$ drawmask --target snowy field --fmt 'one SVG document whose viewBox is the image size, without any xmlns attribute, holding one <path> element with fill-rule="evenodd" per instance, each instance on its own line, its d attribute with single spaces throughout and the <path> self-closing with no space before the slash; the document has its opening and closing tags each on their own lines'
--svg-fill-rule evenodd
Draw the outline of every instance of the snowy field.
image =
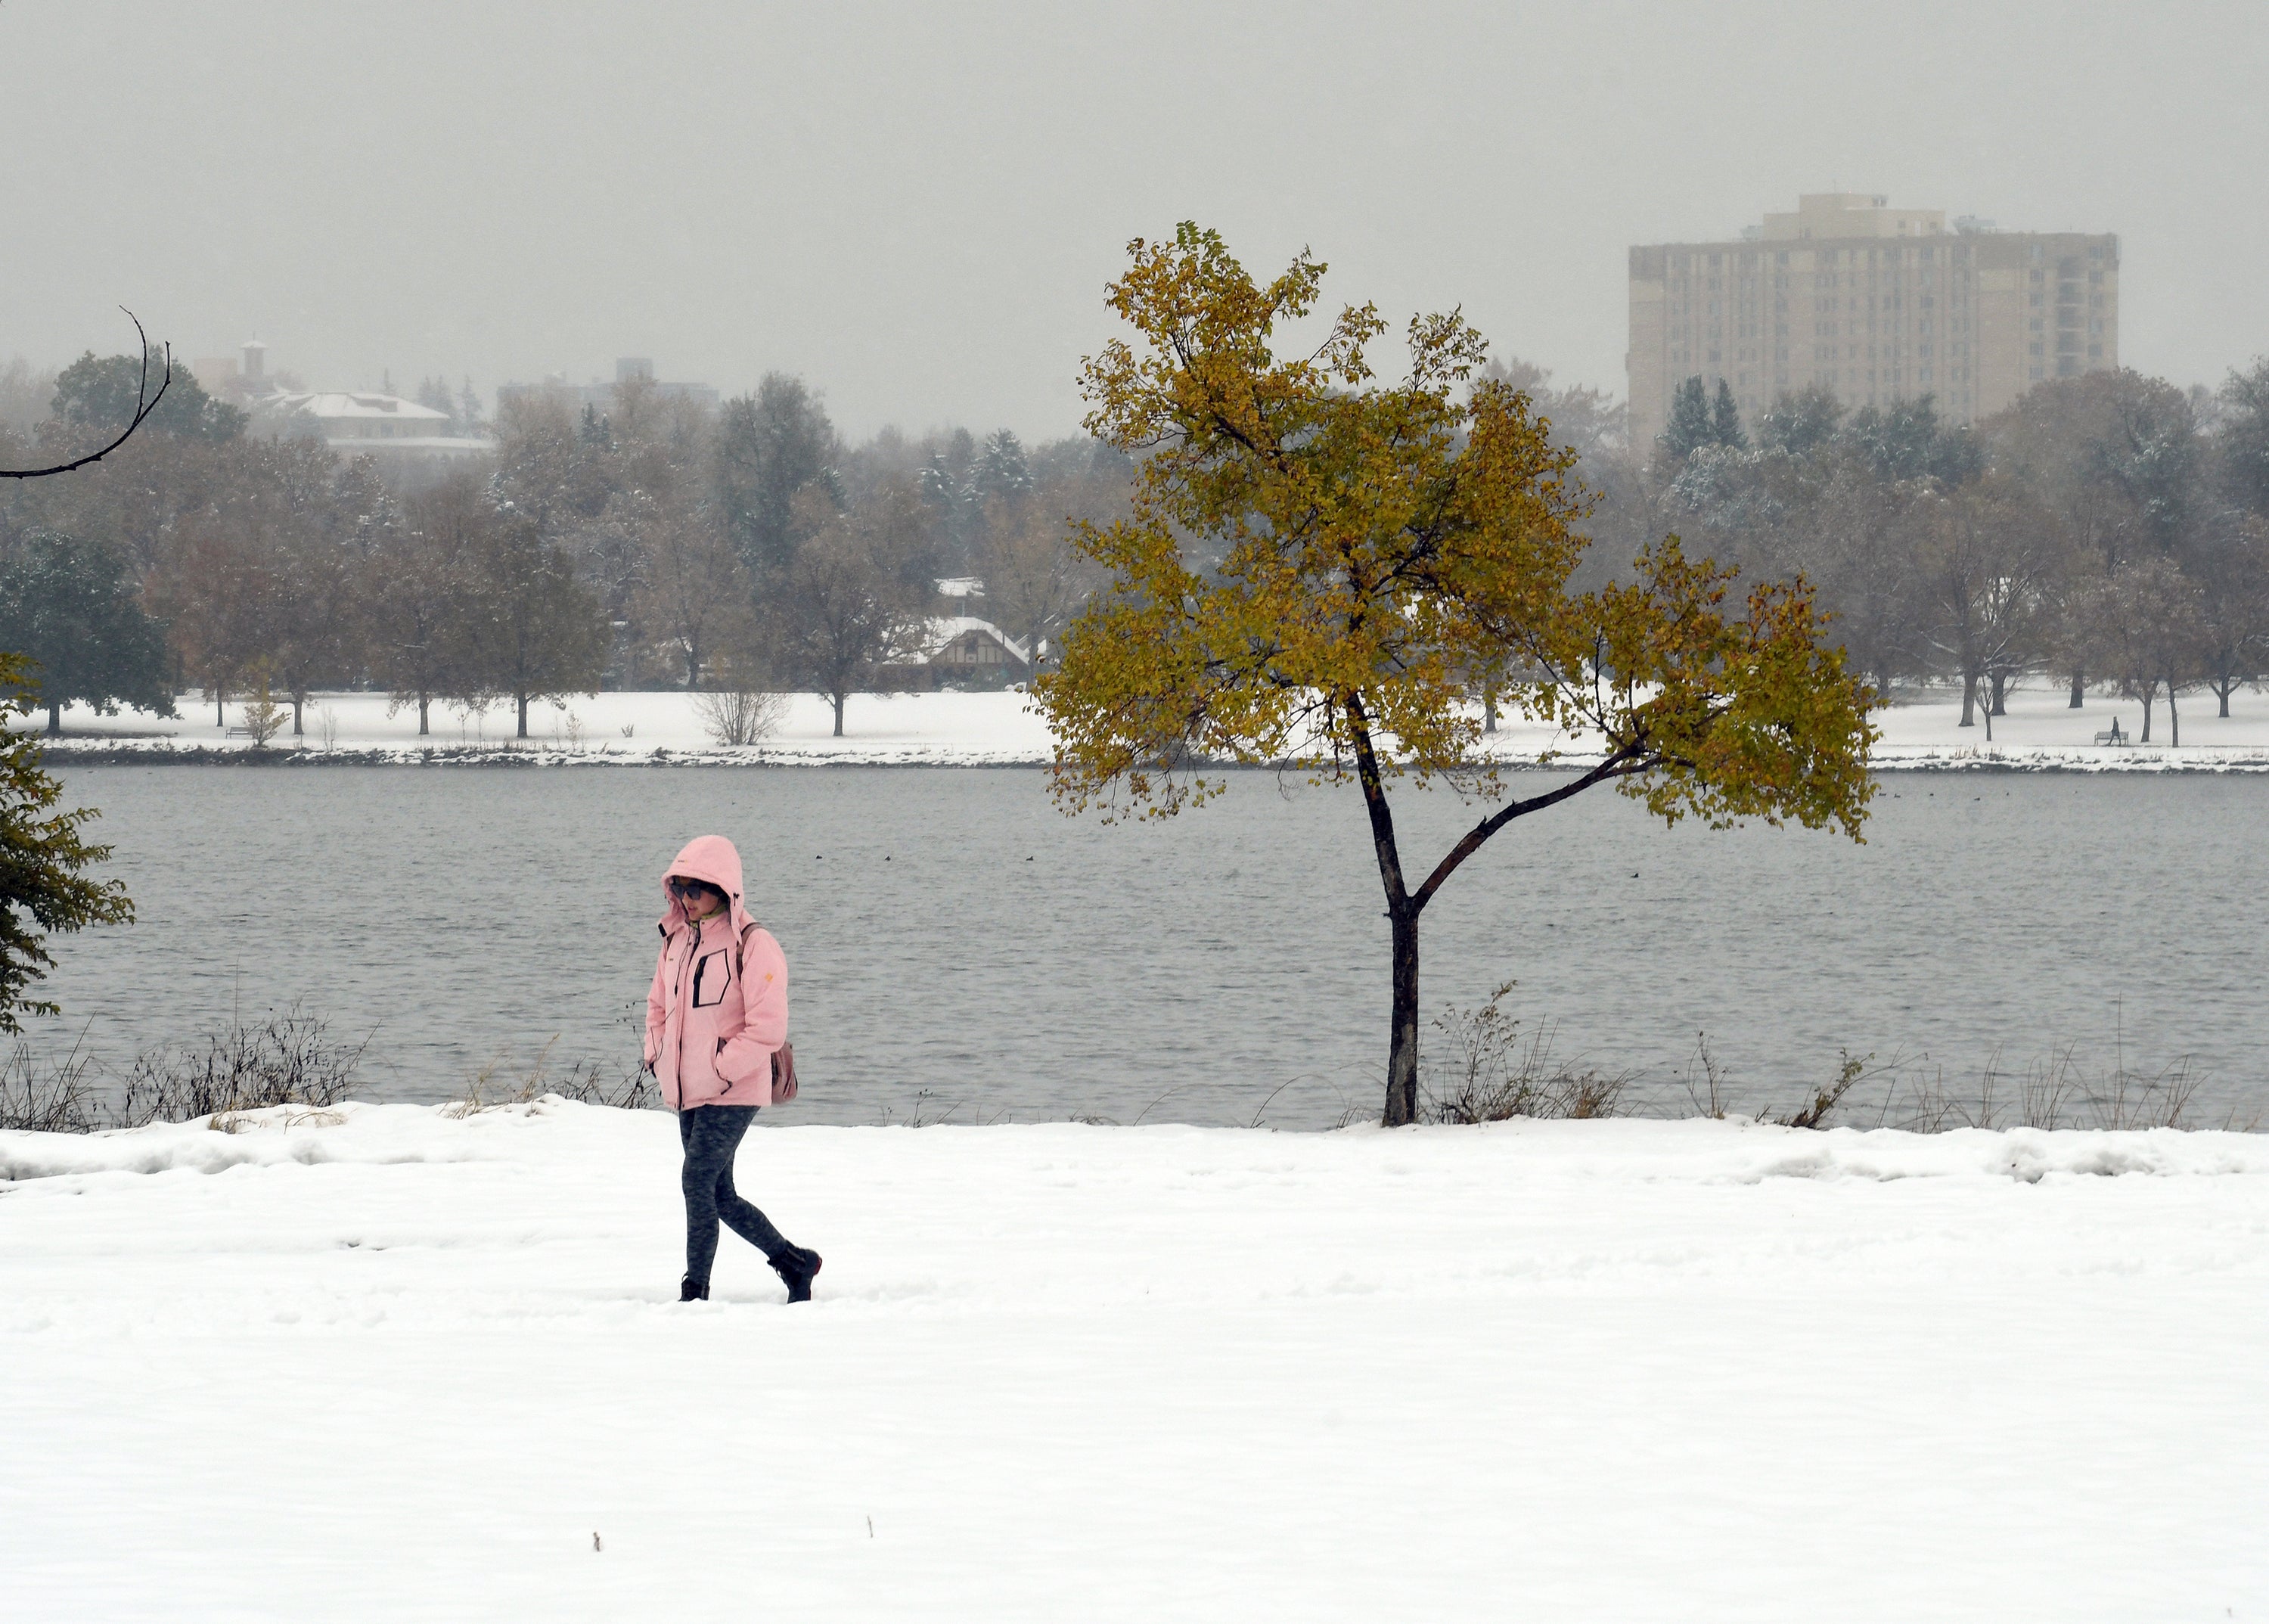
<svg viewBox="0 0 2269 1624">
<path fill-rule="evenodd" d="M 2227 1134 L 1800 1133 L 1740 1123 L 1630 1121 L 1302 1135 L 1186 1128 L 789 1129 L 753 1134 L 740 1158 L 741 1186 L 829 1260 L 813 1304 L 791 1310 L 754 1253 L 726 1236 L 713 1303 L 676 1305 L 676 1134 L 669 1118 L 550 1103 L 457 1118 L 410 1104 L 257 1114 L 235 1134 L 193 1124 L 85 1138 L 0 1135 L 0 1559 L 9 1620 L 2222 1620 L 2269 1614 L 2269 1142 Z"/>
<path fill-rule="evenodd" d="M 413 711 L 389 714 L 384 694 L 342 693 L 320 696 L 304 714 L 305 735 L 279 734 L 270 749 L 358 760 L 501 757 L 508 748 L 525 760 L 627 764 L 758 761 L 784 764 L 1040 764 L 1050 759 L 1050 734 L 1020 692 L 855 695 L 847 705 L 845 738 L 831 737 L 831 707 L 812 695 L 794 696 L 778 734 L 761 746 L 733 751 L 714 745 L 684 693 L 607 693 L 531 709 L 529 740 L 515 742 L 509 709 L 468 715 L 435 705 L 429 736 L 419 739 Z M 2095 770 L 2269 770 L 2269 698 L 2248 691 L 2236 697 L 2230 719 L 2216 718 L 2212 695 L 2184 698 L 2179 749 L 2168 746 L 2164 701 L 2154 707 L 2153 744 L 2099 748 L 2091 740 L 2117 717 L 2129 737 L 2141 734 L 2140 705 L 2094 693 L 2074 712 L 2062 687 L 2017 690 L 1988 742 L 1984 724 L 1959 727 L 1959 693 L 1941 690 L 1879 712 L 1878 765 L 1931 767 L 1992 764 Z M 177 720 L 130 712 L 105 719 L 79 705 L 66 709 L 61 755 L 78 749 L 163 753 L 249 749 L 249 741 L 227 730 L 240 726 L 240 705 L 227 706 L 227 727 L 216 724 L 211 705 L 186 698 Z M 1556 742 L 1581 761 L 1584 750 L 1539 728 L 1509 725 L 1498 736 L 1508 756 L 1531 755 Z"/>
</svg>

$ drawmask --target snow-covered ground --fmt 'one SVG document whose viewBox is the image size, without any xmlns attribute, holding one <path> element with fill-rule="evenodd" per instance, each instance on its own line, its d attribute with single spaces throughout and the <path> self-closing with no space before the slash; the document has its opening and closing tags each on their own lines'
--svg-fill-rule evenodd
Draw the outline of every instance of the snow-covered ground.
<svg viewBox="0 0 2269 1624">
<path fill-rule="evenodd" d="M 911 764 L 1027 764 L 1048 760 L 1051 735 L 1021 692 L 950 692 L 854 695 L 846 705 L 845 738 L 832 737 L 832 706 L 813 695 L 793 695 L 777 732 L 760 746 L 729 750 L 717 746 L 684 692 L 611 692 L 531 706 L 528 740 L 518 741 L 509 705 L 468 714 L 436 704 L 430 712 L 430 734 L 418 736 L 414 709 L 390 712 L 386 694 L 344 692 L 316 696 L 302 714 L 303 735 L 292 736 L 288 721 L 268 749 L 352 759 L 502 759 L 507 751 L 531 761 L 629 764 L 691 761 Z M 80 705 L 66 709 L 62 756 L 77 747 L 159 752 L 249 750 L 252 742 L 240 735 L 241 705 L 227 705 L 225 727 L 217 725 L 212 705 L 189 697 L 180 701 L 181 717 L 169 719 L 129 710 L 106 719 Z"/>
<path fill-rule="evenodd" d="M 384 694 L 341 693 L 319 696 L 303 714 L 304 735 L 278 734 L 270 749 L 344 760 L 495 759 L 627 764 L 766 762 L 780 764 L 1041 764 L 1051 757 L 1051 735 L 1022 692 L 856 695 L 847 705 L 845 738 L 833 738 L 831 707 L 811 695 L 793 696 L 778 732 L 759 747 L 720 749 L 683 692 L 606 693 L 532 708 L 529 740 L 516 742 L 508 708 L 469 715 L 436 705 L 429 735 L 418 737 L 414 712 L 389 712 Z M 1968 730 L 1959 727 L 1959 693 L 1940 690 L 1879 712 L 1879 766 L 2002 765 L 2097 770 L 2269 770 L 2269 698 L 2249 691 L 2236 697 L 2230 719 L 2217 718 L 2210 694 L 2184 699 L 2181 748 L 2168 747 L 2164 701 L 2154 708 L 2154 743 L 2120 748 L 2092 743 L 2116 717 L 2129 737 L 2141 734 L 2140 705 L 2090 693 L 2082 710 L 2071 710 L 2064 688 L 2018 690 L 1987 741 L 1983 719 Z M 227 726 L 216 725 L 211 705 L 185 698 L 179 719 L 132 712 L 105 719 L 79 705 L 67 708 L 59 753 L 248 750 L 250 742 L 228 731 L 240 725 L 240 705 L 227 706 Z M 1510 757 L 1530 757 L 1557 742 L 1548 730 L 1508 722 L 1497 744 Z M 1580 742 L 1570 749 L 1570 760 L 1585 759 Z"/>
<path fill-rule="evenodd" d="M 428 1106 L 260 1113 L 233 1135 L 188 1124 L 84 1139 L 0 1133 L 0 1609 L 10 1620 L 2162 1620 L 2264 1618 L 2269 1603 L 2269 1140 L 2224 1134 L 1801 1133 L 1741 1123 L 1620 1121 L 1308 1135 L 1167 1127 L 794 1128 L 755 1133 L 740 1157 L 741 1186 L 828 1259 L 814 1303 L 792 1309 L 753 1252 L 726 1236 L 713 1303 L 676 1305 L 676 1141 L 670 1119 L 550 1102 L 455 1119 Z"/>
</svg>

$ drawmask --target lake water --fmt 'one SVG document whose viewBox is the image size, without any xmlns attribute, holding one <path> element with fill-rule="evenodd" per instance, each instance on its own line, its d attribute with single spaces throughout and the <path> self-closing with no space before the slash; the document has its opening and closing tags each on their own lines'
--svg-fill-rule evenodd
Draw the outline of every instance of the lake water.
<svg viewBox="0 0 2269 1624">
<path fill-rule="evenodd" d="M 373 1034 L 361 1075 L 366 1097 L 447 1098 L 484 1064 L 522 1073 L 538 1056 L 635 1065 L 663 867 L 688 837 L 722 831 L 743 852 L 753 910 L 786 947 L 803 1099 L 772 1121 L 1108 1118 L 1312 1126 L 1376 1112 L 1385 1061 L 1386 932 L 1358 799 L 1240 774 L 1226 800 L 1160 825 L 1109 827 L 1054 811 L 1041 772 L 1018 770 L 242 769 L 66 767 L 67 797 L 94 805 L 140 912 L 136 925 L 61 938 L 45 992 L 67 1010 L 36 1041 L 85 1040 L 105 1060 L 297 1000 L 346 1035 Z M 2269 1099 L 2261 1045 L 2264 834 L 2269 778 L 1891 775 L 1861 847 L 1823 831 L 1665 828 L 1607 789 L 1515 823 L 1468 863 L 1428 912 L 1423 934 L 1425 1006 L 1475 1005 L 1507 978 L 1525 1023 L 1556 1025 L 1558 1054 L 1638 1076 L 1634 1099 L 1682 1111 L 1696 1031 L 1706 1030 L 1739 1105 L 1782 1107 L 1833 1074 L 1839 1048 L 1918 1059 L 1949 1084 L 2073 1045 L 2082 1063 L 2158 1068 L 2186 1055 L 2206 1077 L 2194 1118 L 2253 1117 Z M 1401 796 L 1406 867 L 1423 871 L 1474 815 L 1441 793 Z"/>
</svg>

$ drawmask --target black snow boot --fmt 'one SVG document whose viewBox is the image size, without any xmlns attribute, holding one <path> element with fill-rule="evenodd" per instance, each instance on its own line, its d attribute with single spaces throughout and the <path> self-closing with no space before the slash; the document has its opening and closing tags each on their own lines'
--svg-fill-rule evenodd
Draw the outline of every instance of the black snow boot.
<svg viewBox="0 0 2269 1624">
<path fill-rule="evenodd" d="M 707 1281 L 698 1282 L 689 1276 L 682 1280 L 679 1302 L 706 1301 L 710 1296 Z"/>
<path fill-rule="evenodd" d="M 787 1285 L 789 1303 L 809 1302 L 811 1297 L 811 1282 L 824 1264 L 821 1256 L 811 1249 L 793 1246 L 770 1262 Z"/>
</svg>

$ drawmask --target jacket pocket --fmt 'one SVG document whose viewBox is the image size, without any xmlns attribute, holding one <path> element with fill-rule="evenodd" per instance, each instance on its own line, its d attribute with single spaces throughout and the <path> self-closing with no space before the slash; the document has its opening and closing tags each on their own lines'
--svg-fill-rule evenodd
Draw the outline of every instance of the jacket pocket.
<svg viewBox="0 0 2269 1624">
<path fill-rule="evenodd" d="M 727 951 L 721 949 L 704 956 L 697 962 L 694 971 L 692 1005 L 696 1008 L 713 1007 L 722 1002 L 729 977 L 728 960 Z"/>
</svg>

